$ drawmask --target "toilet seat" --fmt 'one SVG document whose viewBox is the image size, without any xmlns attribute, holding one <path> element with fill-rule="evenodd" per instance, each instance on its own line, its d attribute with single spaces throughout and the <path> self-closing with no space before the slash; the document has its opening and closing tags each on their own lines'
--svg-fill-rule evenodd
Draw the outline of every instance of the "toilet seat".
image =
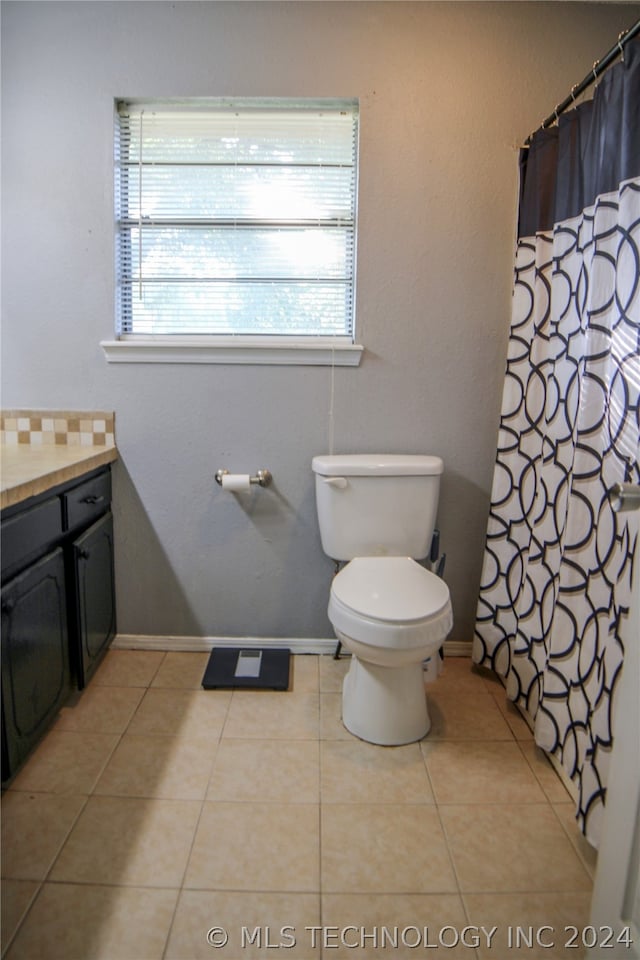
<svg viewBox="0 0 640 960">
<path fill-rule="evenodd" d="M 449 591 L 444 581 L 409 557 L 359 557 L 350 561 L 334 578 L 330 592 L 329 617 L 335 629 L 349 637 L 372 646 L 406 648 L 423 645 L 427 636 L 433 643 L 444 641 L 453 624 Z"/>
</svg>

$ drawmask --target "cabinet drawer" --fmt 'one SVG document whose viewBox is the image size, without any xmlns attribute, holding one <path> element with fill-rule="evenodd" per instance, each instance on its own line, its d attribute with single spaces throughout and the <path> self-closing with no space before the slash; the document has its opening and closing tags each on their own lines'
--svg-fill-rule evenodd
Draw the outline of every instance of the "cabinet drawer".
<svg viewBox="0 0 640 960">
<path fill-rule="evenodd" d="M 63 506 L 66 530 L 70 530 L 89 523 L 107 510 L 111 500 L 111 475 L 109 469 L 63 494 Z"/>
<path fill-rule="evenodd" d="M 2 570 L 3 578 L 27 563 L 31 559 L 46 551 L 62 535 L 62 519 L 60 501 L 58 497 L 54 497 L 1 522 Z"/>
</svg>

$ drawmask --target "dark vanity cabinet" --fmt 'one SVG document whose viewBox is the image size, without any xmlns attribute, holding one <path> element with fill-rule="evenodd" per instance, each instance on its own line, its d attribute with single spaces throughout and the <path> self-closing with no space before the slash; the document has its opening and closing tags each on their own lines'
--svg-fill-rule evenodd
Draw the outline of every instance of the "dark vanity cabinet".
<svg viewBox="0 0 640 960">
<path fill-rule="evenodd" d="M 115 603 L 110 470 L 108 466 L 2 512 L 2 598 L 1 679 L 2 701 L 2 781 L 9 780 L 74 690 L 85 685 L 115 635 Z"/>
</svg>

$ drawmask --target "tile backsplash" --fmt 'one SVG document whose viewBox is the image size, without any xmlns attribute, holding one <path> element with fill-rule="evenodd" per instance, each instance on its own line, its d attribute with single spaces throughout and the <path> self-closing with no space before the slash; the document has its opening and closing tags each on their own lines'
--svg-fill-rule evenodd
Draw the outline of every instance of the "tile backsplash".
<svg viewBox="0 0 640 960">
<path fill-rule="evenodd" d="M 5 410 L 0 413 L 1 442 L 5 444 L 89 446 L 105 446 L 114 444 L 114 426 L 115 416 L 113 412 L 95 411 L 23 410 Z"/>
</svg>

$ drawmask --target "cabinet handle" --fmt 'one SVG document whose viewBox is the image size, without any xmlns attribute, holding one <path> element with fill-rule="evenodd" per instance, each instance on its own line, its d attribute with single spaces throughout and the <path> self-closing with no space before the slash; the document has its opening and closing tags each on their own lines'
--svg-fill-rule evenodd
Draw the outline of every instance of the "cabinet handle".
<svg viewBox="0 0 640 960">
<path fill-rule="evenodd" d="M 10 600 L 4 600 L 1 605 L 1 609 L 2 613 L 9 614 L 12 612 L 15 606 L 15 602 Z"/>
<path fill-rule="evenodd" d="M 89 495 L 82 500 L 83 503 L 90 504 L 95 504 L 104 501 L 105 497 L 103 496 Z"/>
<path fill-rule="evenodd" d="M 87 549 L 83 548 L 79 548 L 78 550 L 78 554 L 80 558 L 85 559 L 89 559 L 90 555 L 90 553 Z"/>
</svg>

